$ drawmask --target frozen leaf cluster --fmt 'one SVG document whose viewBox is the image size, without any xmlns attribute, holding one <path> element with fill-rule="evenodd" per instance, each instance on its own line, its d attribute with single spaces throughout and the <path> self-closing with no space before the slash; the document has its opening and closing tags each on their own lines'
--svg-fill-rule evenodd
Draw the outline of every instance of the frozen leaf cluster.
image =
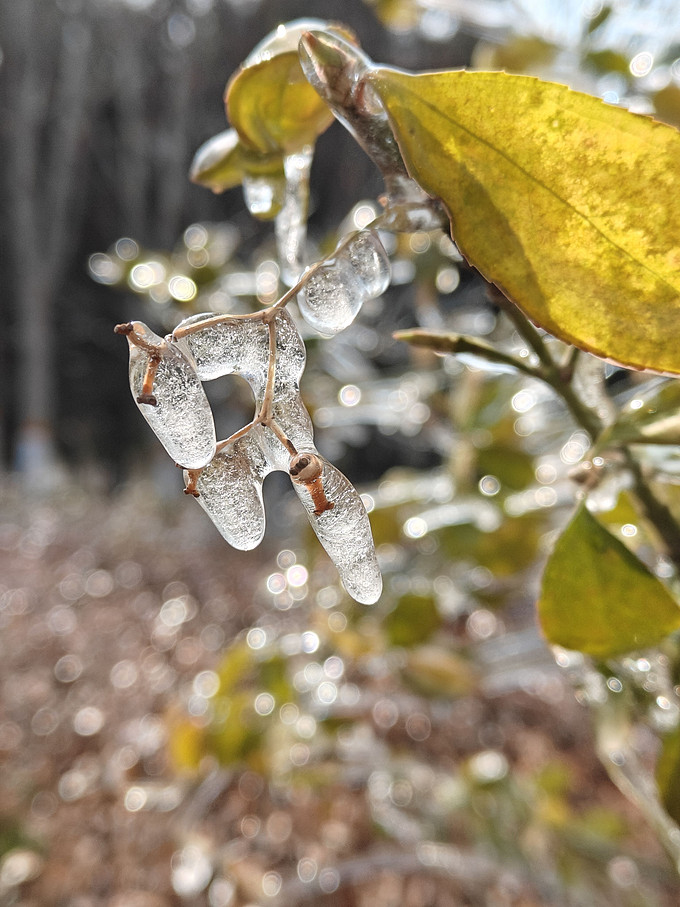
<svg viewBox="0 0 680 907">
<path fill-rule="evenodd" d="M 306 349 L 291 315 L 281 306 L 248 316 L 218 316 L 203 313 L 186 319 L 166 338 L 159 337 L 138 321 L 117 328 L 127 336 L 130 348 L 130 387 L 139 409 L 171 457 L 184 469 L 186 492 L 196 497 L 225 539 L 235 547 L 246 551 L 257 546 L 265 533 L 265 517 L 262 490 L 264 478 L 273 471 L 287 471 L 317 537 L 333 561 L 348 593 L 359 602 L 373 603 L 380 597 L 382 586 L 368 516 L 362 500 L 349 480 L 316 450 L 311 419 L 300 396 L 300 380 L 306 364 Z M 201 382 L 233 374 L 243 377 L 253 390 L 256 414 L 250 424 L 216 444 L 214 419 Z M 357 273 L 367 273 L 365 283 L 375 279 L 360 245 L 353 253 Z M 374 262 L 384 269 L 386 260 L 373 250 Z"/>
</svg>

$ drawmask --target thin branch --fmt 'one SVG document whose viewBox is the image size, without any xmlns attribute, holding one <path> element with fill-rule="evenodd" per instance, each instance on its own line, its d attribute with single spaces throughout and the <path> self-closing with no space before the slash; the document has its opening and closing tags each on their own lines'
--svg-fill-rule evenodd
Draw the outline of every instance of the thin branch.
<svg viewBox="0 0 680 907">
<path fill-rule="evenodd" d="M 528 363 L 510 354 L 505 353 L 482 341 L 469 337 L 452 333 L 438 333 L 431 331 L 419 329 L 412 329 L 393 332 L 393 338 L 420 347 L 430 349 L 438 353 L 458 354 L 465 353 L 477 356 L 496 364 L 509 366 L 533 378 L 543 378 L 542 374 Z"/>
</svg>

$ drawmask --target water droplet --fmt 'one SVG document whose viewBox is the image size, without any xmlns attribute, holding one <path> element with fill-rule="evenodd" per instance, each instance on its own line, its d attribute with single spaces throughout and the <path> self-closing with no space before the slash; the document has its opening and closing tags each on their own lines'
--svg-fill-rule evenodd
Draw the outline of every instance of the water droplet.
<svg viewBox="0 0 680 907">
<path fill-rule="evenodd" d="M 332 893 L 336 891 L 340 884 L 340 875 L 337 869 L 333 867 L 324 867 L 319 874 L 319 886 L 324 893 Z"/>
<path fill-rule="evenodd" d="M 303 858 L 298 862 L 297 869 L 297 873 L 300 880 L 304 883 L 310 883 L 316 878 L 318 867 L 316 861 L 310 858 Z"/>
<path fill-rule="evenodd" d="M 83 667 L 82 663 L 79 657 L 75 655 L 69 654 L 61 657 L 56 663 L 54 667 L 54 674 L 56 679 L 63 683 L 71 683 L 78 679 L 82 673 Z"/>
<path fill-rule="evenodd" d="M 211 879 L 213 872 L 211 862 L 203 851 L 194 846 L 187 846 L 174 854 L 171 861 L 172 871 L 172 885 L 175 892 L 181 897 L 189 898 L 197 895 L 206 888 Z"/>
<path fill-rule="evenodd" d="M 265 896 L 270 897 L 276 897 L 280 892 L 282 885 L 282 878 L 280 874 L 274 871 L 270 871 L 265 873 L 262 879 L 262 889 Z"/>
</svg>

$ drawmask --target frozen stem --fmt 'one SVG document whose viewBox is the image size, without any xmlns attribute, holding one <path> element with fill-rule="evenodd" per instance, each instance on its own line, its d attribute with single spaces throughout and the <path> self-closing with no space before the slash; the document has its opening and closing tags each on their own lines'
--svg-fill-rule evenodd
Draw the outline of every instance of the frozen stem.
<svg viewBox="0 0 680 907">
<path fill-rule="evenodd" d="M 153 387 L 157 371 L 161 361 L 161 357 L 156 353 L 151 353 L 147 365 L 142 387 L 142 392 L 137 396 L 136 401 L 140 404 L 145 404 L 153 406 L 157 406 L 157 400 L 153 393 Z"/>
<path fill-rule="evenodd" d="M 334 503 L 327 499 L 322 483 L 322 475 L 323 467 L 319 458 L 312 454 L 302 453 L 292 459 L 289 468 L 289 473 L 293 481 L 306 487 L 310 494 L 315 508 L 313 513 L 318 516 L 334 508 Z"/>
<path fill-rule="evenodd" d="M 200 497 L 200 493 L 197 488 L 197 482 L 202 470 L 186 470 L 187 480 L 184 490 L 184 494 L 193 496 L 197 498 Z"/>
</svg>

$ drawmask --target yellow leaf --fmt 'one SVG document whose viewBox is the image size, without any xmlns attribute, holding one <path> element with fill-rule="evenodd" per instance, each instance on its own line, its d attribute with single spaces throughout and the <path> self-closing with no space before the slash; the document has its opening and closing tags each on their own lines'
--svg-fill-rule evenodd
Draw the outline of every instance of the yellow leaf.
<svg viewBox="0 0 680 907">
<path fill-rule="evenodd" d="M 256 47 L 228 83 L 225 95 L 228 117 L 245 145 L 262 154 L 282 153 L 291 154 L 314 142 L 319 135 L 326 130 L 333 120 L 333 114 L 304 76 L 299 62 L 297 48 L 301 35 L 310 29 L 325 30 L 353 40 L 353 36 L 346 30 L 316 19 L 303 19 L 281 26 Z"/>
<path fill-rule="evenodd" d="M 558 85 L 523 76 L 481 72 L 408 73 L 376 67 L 368 78 L 385 105 L 410 175 L 432 196 L 441 198 L 449 211 L 454 239 L 470 262 L 542 327 L 562 339 L 604 357 L 632 367 L 680 374 L 680 206 L 676 201 L 680 171 L 680 134 L 674 129 Z"/>
<path fill-rule="evenodd" d="M 217 194 L 241 184 L 245 177 L 263 177 L 273 179 L 284 179 L 283 159 L 280 154 L 260 155 L 243 145 L 236 130 L 229 129 L 211 138 L 200 147 L 195 155 L 188 175 L 193 182 L 207 187 Z"/>
</svg>

